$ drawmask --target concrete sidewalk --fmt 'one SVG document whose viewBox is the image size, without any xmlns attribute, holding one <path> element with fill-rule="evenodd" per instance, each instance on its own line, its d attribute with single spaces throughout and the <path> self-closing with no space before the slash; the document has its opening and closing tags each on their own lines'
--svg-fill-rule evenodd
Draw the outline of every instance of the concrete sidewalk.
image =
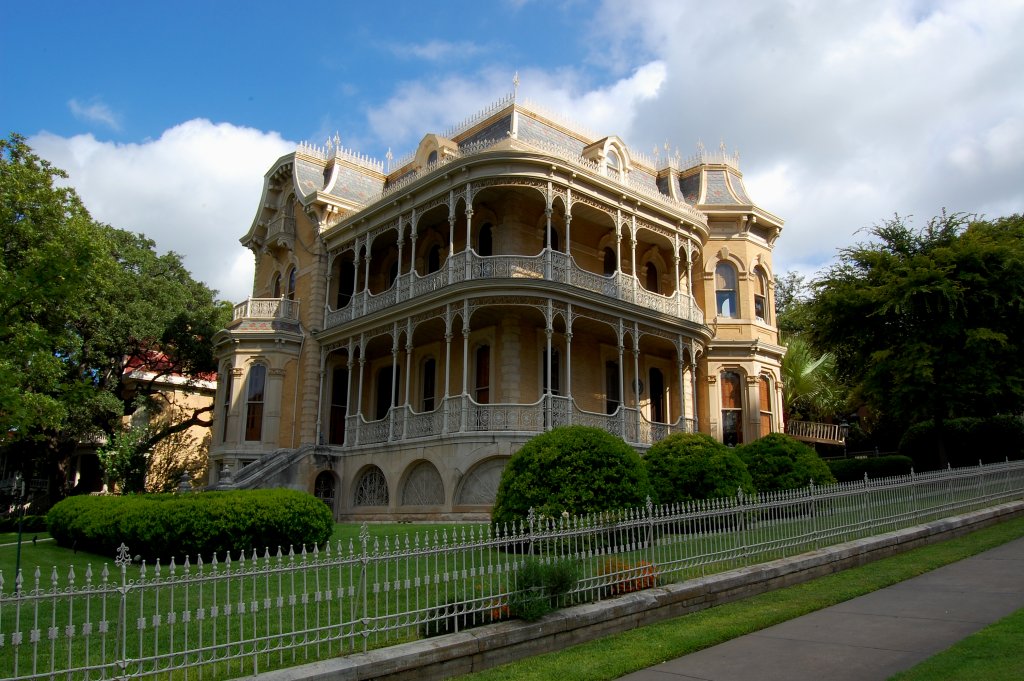
<svg viewBox="0 0 1024 681">
<path fill-rule="evenodd" d="M 895 585 L 680 658 L 622 677 L 622 681 L 662 681 L 685 680 L 718 681 L 846 681 L 882 680 L 911 667 L 1024 606 L 1024 537 L 986 552 Z"/>
</svg>

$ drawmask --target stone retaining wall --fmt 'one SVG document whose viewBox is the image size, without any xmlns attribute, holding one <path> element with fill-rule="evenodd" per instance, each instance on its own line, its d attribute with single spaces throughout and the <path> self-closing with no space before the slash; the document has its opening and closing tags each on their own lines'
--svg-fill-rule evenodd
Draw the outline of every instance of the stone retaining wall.
<svg viewBox="0 0 1024 681">
<path fill-rule="evenodd" d="M 428 681 L 444 679 L 567 647 L 608 635 L 785 587 L 974 531 L 1024 514 L 1024 500 L 1003 505 L 749 567 L 740 568 L 689 581 L 627 594 L 617 598 L 561 609 L 533 623 L 516 620 L 491 624 L 466 631 L 260 674 L 261 681 L 361 681 L 373 679 L 392 681 Z"/>
</svg>

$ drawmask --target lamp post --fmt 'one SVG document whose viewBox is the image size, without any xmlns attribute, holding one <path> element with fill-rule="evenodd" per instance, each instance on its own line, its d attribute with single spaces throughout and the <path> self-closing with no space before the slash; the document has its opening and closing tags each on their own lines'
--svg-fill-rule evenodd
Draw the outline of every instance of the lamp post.
<svg viewBox="0 0 1024 681">
<path fill-rule="evenodd" d="M 12 489 L 12 493 L 18 501 L 20 508 L 20 513 L 18 527 L 18 533 L 16 555 L 16 565 L 14 574 L 16 591 L 20 591 L 18 581 L 20 573 L 20 563 L 24 513 L 25 481 L 20 471 L 15 474 Z"/>
</svg>

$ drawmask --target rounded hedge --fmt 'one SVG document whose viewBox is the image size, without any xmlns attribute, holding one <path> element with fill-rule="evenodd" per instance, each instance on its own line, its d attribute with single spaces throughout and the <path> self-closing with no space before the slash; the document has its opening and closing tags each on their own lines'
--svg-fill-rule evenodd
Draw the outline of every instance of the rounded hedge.
<svg viewBox="0 0 1024 681">
<path fill-rule="evenodd" d="M 219 492 L 117 496 L 80 496 L 70 497 L 56 504 L 47 515 L 48 528 L 58 545 L 113 557 L 123 542 L 132 554 L 150 562 L 199 555 L 208 561 L 214 554 L 222 558 L 229 552 L 235 555 L 244 550 L 249 555 L 255 548 L 261 556 L 267 547 L 274 554 L 279 547 L 287 553 L 290 546 L 298 548 L 326 542 L 333 530 L 333 516 L 325 504 L 308 493 L 285 489 L 262 489 Z"/>
<path fill-rule="evenodd" d="M 753 493 L 753 482 L 745 464 L 735 452 L 707 434 L 695 433 L 678 433 L 669 436 L 653 445 L 643 458 L 651 485 L 658 503 L 663 504 L 735 496 L 739 488 Z"/>
<path fill-rule="evenodd" d="M 825 462 L 838 481 L 843 482 L 863 480 L 865 473 L 871 479 L 904 475 L 908 475 L 913 467 L 913 462 L 909 457 L 896 455 L 866 458 L 840 459 Z"/>
<path fill-rule="evenodd" d="M 807 486 L 812 480 L 817 486 L 837 482 L 830 469 L 811 447 L 793 438 L 781 433 L 773 433 L 756 440 L 736 447 L 736 452 L 747 466 L 757 491 L 764 491 L 784 489 L 795 489 Z"/>
<path fill-rule="evenodd" d="M 511 458 L 503 471 L 492 512 L 492 520 L 497 524 L 511 523 L 525 519 L 531 507 L 539 515 L 557 517 L 566 512 L 572 515 L 642 506 L 652 492 L 642 460 L 636 451 L 621 439 L 601 429 L 581 426 L 568 426 L 554 429 L 531 438 Z"/>
</svg>

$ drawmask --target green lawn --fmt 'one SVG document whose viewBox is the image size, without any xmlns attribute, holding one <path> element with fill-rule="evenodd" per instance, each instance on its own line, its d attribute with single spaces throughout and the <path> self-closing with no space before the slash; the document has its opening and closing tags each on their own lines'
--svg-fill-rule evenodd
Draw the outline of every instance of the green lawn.
<svg viewBox="0 0 1024 681">
<path fill-rule="evenodd" d="M 459 681 L 545 681 L 551 679 L 562 681 L 595 681 L 608 680 L 694 652 L 905 580 L 989 549 L 1024 535 L 1024 517 L 964 536 L 791 587 L 579 645 L 562 651 L 534 657 L 478 673 L 459 677 Z M 1022 679 L 1020 662 L 1024 649 L 1020 642 L 1024 618 L 1018 613 L 1010 619 L 1009 628 L 983 640 L 978 646 L 991 646 L 982 653 L 968 652 L 962 654 L 966 664 L 983 655 L 1006 656 L 1008 668 L 1018 670 L 1010 676 L 974 675 L 974 667 L 965 667 L 964 675 L 911 676 L 907 679 Z"/>
<path fill-rule="evenodd" d="M 891 681 L 1018 681 L 1024 677 L 1024 608 L 967 638 L 943 652 L 921 663 L 915 667 L 892 677 Z"/>
</svg>

